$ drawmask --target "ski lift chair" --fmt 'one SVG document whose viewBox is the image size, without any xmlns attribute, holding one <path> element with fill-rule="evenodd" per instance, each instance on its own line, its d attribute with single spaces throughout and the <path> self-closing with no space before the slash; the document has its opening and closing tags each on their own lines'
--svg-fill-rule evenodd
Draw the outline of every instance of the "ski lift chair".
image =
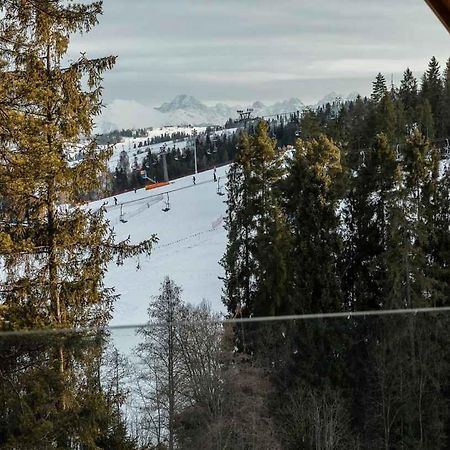
<svg viewBox="0 0 450 450">
<path fill-rule="evenodd" d="M 163 208 L 162 209 L 163 212 L 168 212 L 170 209 L 170 204 L 169 195 L 167 192 L 167 197 Z"/>
<path fill-rule="evenodd" d="M 217 195 L 222 196 L 226 195 L 225 194 L 223 190 L 223 188 L 220 183 L 220 178 L 219 176 L 217 183 Z"/>
<path fill-rule="evenodd" d="M 120 222 L 125 223 L 129 222 L 128 221 L 126 217 L 126 215 L 123 211 L 123 204 L 121 204 L 120 211 Z"/>
</svg>

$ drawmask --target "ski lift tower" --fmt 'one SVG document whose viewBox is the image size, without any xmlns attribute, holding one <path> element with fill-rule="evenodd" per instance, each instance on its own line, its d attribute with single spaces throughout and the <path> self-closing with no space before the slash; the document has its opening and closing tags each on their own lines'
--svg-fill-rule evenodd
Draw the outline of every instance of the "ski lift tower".
<svg viewBox="0 0 450 450">
<path fill-rule="evenodd" d="M 193 149 L 194 151 L 194 174 L 197 174 L 198 172 L 197 159 L 197 131 L 195 128 L 192 132 L 192 134 L 188 140 L 189 147 Z"/>
<path fill-rule="evenodd" d="M 163 166 L 163 172 L 164 180 L 165 182 L 169 182 L 168 170 L 167 166 L 167 162 L 166 158 L 167 154 L 166 145 L 164 145 L 160 147 L 160 155 L 162 160 Z"/>
<path fill-rule="evenodd" d="M 239 122 L 244 123 L 244 128 L 245 128 L 248 121 L 251 120 L 251 115 L 253 111 L 253 108 L 247 108 L 247 110 L 246 111 L 242 110 L 237 110 L 237 112 L 239 115 Z"/>
</svg>

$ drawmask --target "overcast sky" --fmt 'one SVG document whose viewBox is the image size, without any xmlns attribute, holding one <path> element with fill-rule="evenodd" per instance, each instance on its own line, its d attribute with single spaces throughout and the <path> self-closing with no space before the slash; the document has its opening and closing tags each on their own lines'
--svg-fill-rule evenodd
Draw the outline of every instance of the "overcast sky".
<svg viewBox="0 0 450 450">
<path fill-rule="evenodd" d="M 443 66 L 450 55 L 450 36 L 422 0 L 149 0 L 104 0 L 104 13 L 98 26 L 90 33 L 73 40 L 71 55 L 84 50 L 92 57 L 113 54 L 120 56 L 113 71 L 105 75 L 104 102 L 120 104 L 128 114 L 169 101 L 177 94 L 193 95 L 208 104 L 219 102 L 244 104 L 258 100 L 268 103 L 297 96 L 305 103 L 314 103 L 332 90 L 345 95 L 354 90 L 364 94 L 370 93 L 371 82 L 379 70 L 389 79 L 393 73 L 396 82 L 407 65 L 420 76 L 432 55 L 436 56 Z"/>
</svg>

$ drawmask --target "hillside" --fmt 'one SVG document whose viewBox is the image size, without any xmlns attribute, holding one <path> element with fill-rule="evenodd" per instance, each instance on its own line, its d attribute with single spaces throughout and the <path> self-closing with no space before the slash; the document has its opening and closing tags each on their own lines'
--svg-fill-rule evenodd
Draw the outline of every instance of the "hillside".
<svg viewBox="0 0 450 450">
<path fill-rule="evenodd" d="M 223 218 L 226 208 L 223 200 L 227 197 L 217 195 L 217 183 L 213 183 L 213 171 L 207 171 L 196 175 L 196 185 L 193 185 L 192 175 L 173 181 L 169 186 L 150 191 L 143 189 L 116 196 L 119 205 L 114 206 L 114 199 L 110 198 L 90 204 L 91 209 L 99 208 L 106 200 L 107 217 L 119 240 L 129 237 L 133 243 L 147 238 L 153 233 L 157 234 L 159 241 L 150 258 L 127 260 L 123 266 L 110 265 L 105 281 L 106 286 L 115 287 L 120 297 L 115 306 L 112 325 L 120 325 L 142 323 L 146 321 L 146 311 L 150 297 L 157 294 L 161 283 L 165 275 L 170 275 L 183 289 L 183 297 L 187 302 L 198 303 L 205 299 L 209 301 L 215 310 L 223 309 L 221 301 L 221 281 L 217 278 L 223 274 L 219 261 L 225 251 L 226 233 L 223 227 Z M 216 170 L 221 182 L 225 181 L 226 166 Z M 171 210 L 167 212 L 162 212 L 167 196 L 168 192 Z M 127 223 L 120 222 L 121 203 Z M 136 269 L 138 263 L 141 269 Z"/>
<path fill-rule="evenodd" d="M 159 153 L 162 145 L 161 143 L 146 145 L 142 145 L 145 140 L 149 140 L 153 137 L 158 137 L 162 135 L 171 135 L 175 133 L 182 133 L 187 135 L 191 135 L 195 132 L 199 135 L 205 133 L 207 127 L 170 126 L 157 128 L 149 129 L 147 133 L 147 137 L 123 138 L 123 141 L 113 146 L 113 154 L 108 163 L 110 170 L 115 170 L 119 161 L 120 153 L 124 150 L 128 155 L 130 164 L 136 163 L 141 166 L 143 160 L 147 155 L 148 151 L 155 153 Z M 182 152 L 186 149 L 187 139 L 183 138 L 178 140 L 169 140 L 164 143 L 168 149 L 176 148 Z M 230 134 L 234 133 L 237 129 L 233 128 L 232 129 L 220 130 L 211 133 L 211 137 L 217 135 L 221 135 L 225 133 Z"/>
</svg>

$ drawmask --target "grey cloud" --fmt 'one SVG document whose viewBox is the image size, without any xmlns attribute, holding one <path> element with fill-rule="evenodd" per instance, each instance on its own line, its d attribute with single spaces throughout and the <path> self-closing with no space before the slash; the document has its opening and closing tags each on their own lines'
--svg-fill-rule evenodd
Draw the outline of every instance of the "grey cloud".
<svg viewBox="0 0 450 450">
<path fill-rule="evenodd" d="M 73 41 L 72 57 L 85 50 L 91 55 L 119 54 L 119 61 L 113 72 L 105 75 L 105 101 L 110 102 L 116 99 L 135 101 L 148 107 L 167 101 L 177 94 L 184 93 L 194 95 L 205 101 L 271 101 L 296 96 L 306 102 L 316 100 L 331 90 L 345 93 L 356 90 L 366 94 L 370 89 L 372 80 L 379 70 L 398 79 L 407 65 L 420 74 L 433 54 L 443 63 L 448 56 L 448 34 L 430 11 L 423 0 L 366 0 L 113 0 L 104 0 L 104 13 L 97 28 L 90 33 Z"/>
</svg>

